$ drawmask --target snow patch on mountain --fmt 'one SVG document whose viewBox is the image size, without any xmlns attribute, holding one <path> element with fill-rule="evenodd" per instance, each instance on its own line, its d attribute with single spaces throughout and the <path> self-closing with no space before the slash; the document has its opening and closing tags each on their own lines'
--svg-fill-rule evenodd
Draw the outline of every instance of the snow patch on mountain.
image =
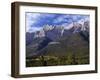
<svg viewBox="0 0 100 80">
<path fill-rule="evenodd" d="M 35 34 L 34 38 L 41 37 L 39 38 L 44 37 L 47 35 L 45 33 L 49 31 L 49 32 L 53 30 L 55 31 L 55 29 L 57 33 L 57 31 L 60 32 L 60 36 L 63 36 L 63 34 L 65 30 L 69 30 L 73 29 L 73 32 L 71 33 L 74 33 L 82 31 L 88 31 L 89 33 L 89 28 L 90 24 L 89 26 L 89 20 L 87 19 L 82 19 L 76 22 L 73 22 L 70 24 L 66 26 L 66 23 L 62 25 L 54 25 L 54 26 L 46 24 L 47 25 L 44 25 L 41 29 L 36 31 Z"/>
</svg>

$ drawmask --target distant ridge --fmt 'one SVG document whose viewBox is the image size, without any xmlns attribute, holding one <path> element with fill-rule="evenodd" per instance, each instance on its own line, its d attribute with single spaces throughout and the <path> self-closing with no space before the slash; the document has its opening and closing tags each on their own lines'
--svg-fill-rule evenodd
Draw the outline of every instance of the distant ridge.
<svg viewBox="0 0 100 80">
<path fill-rule="evenodd" d="M 27 31 L 26 36 L 26 52 L 27 58 L 31 57 L 35 57 L 41 55 L 56 55 L 56 57 L 58 52 L 59 56 L 61 54 L 62 56 L 62 52 L 65 56 L 66 52 L 67 54 L 66 50 L 72 50 L 77 52 L 79 48 L 79 51 L 80 50 L 84 50 L 88 51 L 89 43 L 89 22 L 87 21 L 82 24 L 80 23 L 74 23 L 74 24 L 71 28 L 67 29 L 65 27 L 61 26 L 57 26 L 45 25 L 42 30 L 34 32 L 35 33 L 28 33 Z M 56 54 L 51 54 L 51 53 L 55 53 Z M 82 49 L 80 49 L 81 46 Z M 48 53 L 47 51 L 48 49 Z"/>
</svg>

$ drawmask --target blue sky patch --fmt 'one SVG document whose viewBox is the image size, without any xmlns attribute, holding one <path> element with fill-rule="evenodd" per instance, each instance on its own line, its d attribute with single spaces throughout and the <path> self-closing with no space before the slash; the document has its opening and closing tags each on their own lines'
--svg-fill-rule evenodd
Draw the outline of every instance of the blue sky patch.
<svg viewBox="0 0 100 80">
<path fill-rule="evenodd" d="M 25 16 L 26 18 L 26 31 L 29 32 L 34 32 L 40 29 L 45 25 L 48 24 L 49 25 L 53 25 L 51 26 L 57 25 L 62 26 L 63 24 L 67 24 L 64 26 L 67 26 L 73 22 L 77 22 L 82 19 L 88 18 L 88 20 L 90 16 L 88 15 L 73 14 L 62 14 L 48 13 L 38 13 L 26 12 Z"/>
</svg>

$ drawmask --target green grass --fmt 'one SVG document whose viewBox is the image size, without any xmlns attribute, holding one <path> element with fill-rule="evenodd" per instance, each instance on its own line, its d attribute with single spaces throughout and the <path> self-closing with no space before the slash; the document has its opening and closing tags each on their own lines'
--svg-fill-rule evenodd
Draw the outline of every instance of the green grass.
<svg viewBox="0 0 100 80">
<path fill-rule="evenodd" d="M 50 66 L 65 65 L 78 65 L 85 64 L 89 64 L 89 42 L 85 40 L 84 39 L 79 33 L 75 34 L 74 34 L 70 36 L 62 38 L 59 40 L 58 40 L 60 43 L 61 44 L 49 45 L 45 48 L 46 52 L 43 56 L 39 56 L 36 58 L 26 59 L 26 67 L 33 67 L 37 66 L 35 67 L 42 66 Z M 26 55 L 27 55 L 34 52 L 36 48 L 32 47 L 34 46 L 34 44 L 30 44 L 30 45 L 26 47 Z"/>
<path fill-rule="evenodd" d="M 78 55 L 78 56 L 74 54 L 74 55 L 70 53 L 71 54 L 69 54 L 65 56 L 40 56 L 34 59 L 30 58 L 32 59 L 26 59 L 26 67 L 33 67 L 38 66 L 36 67 L 41 66 L 51 66 L 64 65 L 77 65 L 81 64 L 79 65 L 84 64 L 89 64 L 89 55 Z"/>
</svg>

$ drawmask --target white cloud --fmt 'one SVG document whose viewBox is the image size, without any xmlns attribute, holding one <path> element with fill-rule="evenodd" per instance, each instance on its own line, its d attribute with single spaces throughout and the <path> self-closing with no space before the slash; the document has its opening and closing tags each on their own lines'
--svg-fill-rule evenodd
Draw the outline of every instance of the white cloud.
<svg viewBox="0 0 100 80">
<path fill-rule="evenodd" d="M 66 19 L 64 19 L 68 16 L 67 15 L 64 15 L 60 16 L 58 18 L 54 19 L 53 23 L 58 23 L 62 21 L 66 21 Z"/>
<path fill-rule="evenodd" d="M 90 17 L 88 16 L 83 17 L 82 19 L 78 20 L 78 17 L 81 17 L 81 15 L 69 15 L 71 14 L 67 15 L 63 15 L 59 16 L 56 18 L 53 17 L 55 17 L 55 15 L 48 14 L 34 13 L 27 13 L 26 16 L 26 32 L 33 32 L 37 31 L 41 29 L 41 27 L 38 27 L 34 26 L 34 23 L 37 23 L 38 20 L 45 17 L 49 18 L 53 18 L 55 19 L 53 21 L 53 23 L 59 23 L 63 21 L 67 21 L 67 17 L 69 21 L 70 19 L 71 21 L 71 23 L 70 24 L 66 22 L 67 23 L 62 24 L 62 26 L 63 26 L 67 29 L 68 29 L 72 28 L 73 24 L 72 21 L 75 21 L 79 23 L 83 24 L 83 20 L 86 20 L 84 21 L 88 20 L 88 22 Z M 49 20 L 48 19 L 48 21 L 49 21 Z M 32 27 L 32 25 L 33 25 L 33 26 Z"/>
<path fill-rule="evenodd" d="M 42 30 L 42 27 L 30 27 L 28 30 L 28 32 L 31 32 L 29 33 L 38 31 Z"/>
<path fill-rule="evenodd" d="M 26 13 L 27 18 L 31 18 L 35 19 L 41 15 L 40 13 L 33 13 L 29 12 L 31 13 Z"/>
<path fill-rule="evenodd" d="M 58 23 L 64 20 L 64 18 L 63 17 L 59 17 L 55 19 L 54 19 L 53 23 Z"/>
<path fill-rule="evenodd" d="M 40 15 L 42 15 L 42 17 L 47 17 L 54 18 L 56 16 L 53 14 L 46 13 L 45 15 L 45 13 Z"/>
<path fill-rule="evenodd" d="M 75 22 L 76 21 L 78 16 L 72 16 L 72 18 Z"/>
<path fill-rule="evenodd" d="M 33 30 L 34 29 L 30 26 L 35 23 L 40 16 L 40 13 L 26 13 L 26 32 L 28 32 L 33 31 L 37 29 L 33 28 L 35 29 Z M 31 31 L 31 29 L 32 29 L 32 30 Z"/>
</svg>

